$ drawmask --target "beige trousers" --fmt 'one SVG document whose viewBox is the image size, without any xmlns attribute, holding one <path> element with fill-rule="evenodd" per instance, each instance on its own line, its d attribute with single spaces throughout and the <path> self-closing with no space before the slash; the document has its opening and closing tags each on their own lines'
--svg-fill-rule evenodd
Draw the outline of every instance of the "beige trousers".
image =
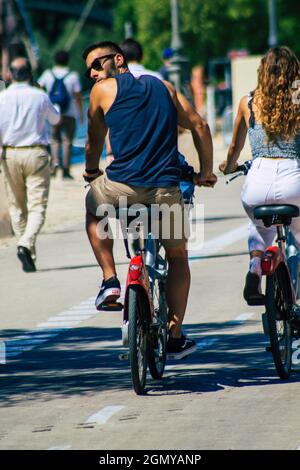
<svg viewBox="0 0 300 470">
<path fill-rule="evenodd" d="M 9 205 L 9 209 L 12 225 L 15 235 L 19 238 L 18 242 L 18 246 L 23 246 L 31 250 L 34 256 L 36 239 L 39 232 L 44 224 L 49 192 L 50 174 L 49 156 L 45 147 L 27 147 L 14 148 L 10 147 L 3 149 L 2 158 L 2 168 L 4 172 L 5 180 L 5 184 Z"/>
<path fill-rule="evenodd" d="M 127 205 L 139 204 L 143 204 L 148 206 L 153 204 L 161 206 L 172 206 L 179 211 L 169 215 L 171 219 L 165 219 L 166 225 L 166 231 L 164 236 L 161 227 L 159 236 L 165 248 L 172 248 L 176 247 L 188 239 L 189 231 L 188 215 L 184 208 L 181 194 L 178 187 L 156 188 L 136 187 L 132 187 L 126 184 L 109 180 L 107 176 L 103 174 L 90 183 L 90 189 L 86 197 L 86 210 L 92 215 L 97 216 L 97 210 L 101 205 L 106 204 L 119 208 L 119 202 L 121 197 L 127 197 Z"/>
</svg>

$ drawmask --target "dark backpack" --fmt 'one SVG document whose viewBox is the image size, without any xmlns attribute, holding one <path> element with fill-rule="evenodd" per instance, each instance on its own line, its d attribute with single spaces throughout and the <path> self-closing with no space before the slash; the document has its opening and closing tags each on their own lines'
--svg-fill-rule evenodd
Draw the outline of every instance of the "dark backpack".
<svg viewBox="0 0 300 470">
<path fill-rule="evenodd" d="M 51 72 L 54 78 L 54 82 L 50 91 L 49 96 L 50 99 L 53 104 L 58 105 L 62 114 L 67 111 L 68 108 L 70 103 L 71 98 L 69 93 L 66 87 L 64 82 L 65 78 L 69 75 L 69 71 L 65 76 L 61 78 L 57 78 L 54 74 L 55 73 Z"/>
</svg>

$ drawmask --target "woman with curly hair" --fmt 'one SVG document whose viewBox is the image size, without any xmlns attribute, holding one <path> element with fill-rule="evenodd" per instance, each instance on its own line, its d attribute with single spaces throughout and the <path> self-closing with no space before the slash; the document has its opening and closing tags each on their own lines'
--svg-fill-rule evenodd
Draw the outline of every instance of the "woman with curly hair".
<svg viewBox="0 0 300 470">
<path fill-rule="evenodd" d="M 242 191 L 242 203 L 250 219 L 249 228 L 248 244 L 250 255 L 250 264 L 246 279 L 244 291 L 244 297 L 249 305 L 264 305 L 264 297 L 261 292 L 261 257 L 266 247 L 273 242 L 276 231 L 274 226 L 266 228 L 261 221 L 254 219 L 253 211 L 256 206 L 264 204 L 292 204 L 300 207 L 300 95 L 299 91 L 300 79 L 300 62 L 292 51 L 286 47 L 277 47 L 269 50 L 262 59 L 258 72 L 258 84 L 255 90 L 241 99 L 234 125 L 232 140 L 228 153 L 227 160 L 220 164 L 219 169 L 225 174 L 235 171 L 240 153 L 243 148 L 248 133 L 252 154 L 253 164 L 246 178 Z M 300 246 L 300 217 L 292 219 L 291 229 L 296 241 Z"/>
</svg>

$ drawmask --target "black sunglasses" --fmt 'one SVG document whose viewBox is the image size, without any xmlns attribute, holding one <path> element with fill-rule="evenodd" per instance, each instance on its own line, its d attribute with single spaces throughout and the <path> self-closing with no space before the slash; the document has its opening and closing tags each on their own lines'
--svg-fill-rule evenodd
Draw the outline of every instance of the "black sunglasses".
<svg viewBox="0 0 300 470">
<path fill-rule="evenodd" d="M 93 69 L 97 71 L 103 71 L 103 66 L 105 62 L 102 62 L 101 64 L 101 60 L 106 59 L 110 59 L 116 56 L 116 53 L 112 54 L 110 54 L 104 55 L 100 57 L 95 58 L 90 67 L 86 70 L 85 75 L 87 78 L 91 78 L 90 73 L 91 75 L 91 70 Z"/>
</svg>

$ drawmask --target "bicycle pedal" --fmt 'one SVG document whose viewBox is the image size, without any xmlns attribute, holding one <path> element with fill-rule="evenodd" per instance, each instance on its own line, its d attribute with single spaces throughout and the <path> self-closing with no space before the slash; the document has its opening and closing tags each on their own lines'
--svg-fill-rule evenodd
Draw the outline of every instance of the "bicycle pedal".
<svg viewBox="0 0 300 470">
<path fill-rule="evenodd" d="M 123 308 L 123 304 L 122 304 L 118 302 L 111 302 L 113 303 L 109 303 L 101 305 L 100 309 L 103 311 L 121 311 Z"/>
<path fill-rule="evenodd" d="M 121 355 L 120 353 L 118 357 L 120 361 L 128 361 L 129 359 L 129 354 L 127 353 L 122 353 Z"/>
</svg>

